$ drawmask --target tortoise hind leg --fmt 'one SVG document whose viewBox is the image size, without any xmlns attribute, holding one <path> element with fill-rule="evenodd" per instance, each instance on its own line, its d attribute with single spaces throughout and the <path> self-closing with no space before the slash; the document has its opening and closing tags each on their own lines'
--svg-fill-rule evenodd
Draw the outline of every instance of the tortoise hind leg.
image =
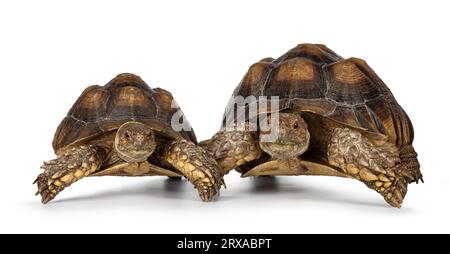
<svg viewBox="0 0 450 254">
<path fill-rule="evenodd" d="M 380 193 L 389 204 L 395 207 L 400 207 L 407 191 L 407 181 L 403 175 L 399 173 L 396 169 L 401 163 L 399 152 L 396 146 L 388 142 L 372 142 L 358 131 L 345 128 L 335 128 L 331 134 L 331 140 L 328 145 L 327 154 L 328 160 L 331 165 L 341 168 L 346 174 L 365 183 L 368 187 Z"/>
<path fill-rule="evenodd" d="M 417 159 L 417 154 L 412 146 L 413 145 L 408 145 L 400 150 L 400 153 L 401 163 L 398 167 L 398 171 L 407 179 L 408 183 L 410 183 L 414 182 L 418 183 L 420 181 L 419 180 L 424 183 L 422 174 L 420 171 L 420 165 Z"/>
<path fill-rule="evenodd" d="M 106 152 L 102 149 L 89 145 L 73 148 L 60 157 L 56 159 L 45 162 L 43 166 L 44 172 L 38 175 L 38 176 L 34 183 L 37 183 L 38 189 L 36 195 L 40 194 L 42 198 L 41 202 L 45 204 L 52 200 L 62 190 L 78 180 L 93 173 L 99 169 L 103 160 L 106 156 Z"/>
</svg>

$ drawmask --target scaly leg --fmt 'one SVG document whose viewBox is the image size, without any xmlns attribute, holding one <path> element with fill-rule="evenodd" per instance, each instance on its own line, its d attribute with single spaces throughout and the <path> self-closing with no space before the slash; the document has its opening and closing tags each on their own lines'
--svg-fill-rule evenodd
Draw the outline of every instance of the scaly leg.
<svg viewBox="0 0 450 254">
<path fill-rule="evenodd" d="M 93 173 L 99 169 L 103 160 L 106 156 L 106 152 L 103 150 L 91 145 L 87 145 L 74 148 L 68 151 L 59 158 L 45 162 L 43 166 L 44 172 L 38 176 L 34 183 L 37 183 L 38 189 L 36 195 L 40 194 L 42 198 L 41 202 L 45 204 L 54 198 L 62 190 L 78 180 Z"/>
<path fill-rule="evenodd" d="M 396 146 L 388 142 L 381 144 L 375 144 L 361 134 L 360 132 L 346 128 L 337 128 L 332 131 L 331 140 L 328 146 L 327 154 L 329 163 L 334 166 L 341 168 L 344 172 L 366 184 L 369 187 L 380 193 L 389 204 L 395 207 L 400 207 L 407 191 L 407 180 L 395 169 L 401 162 L 398 150 Z"/>
<path fill-rule="evenodd" d="M 239 131 L 221 131 L 217 133 L 209 140 L 204 141 L 199 144 L 211 153 L 220 166 L 224 175 L 230 172 L 229 171 L 250 161 L 257 159 L 262 153 L 262 151 L 258 144 L 258 138 L 256 133 L 247 131 Z"/>
<path fill-rule="evenodd" d="M 210 155 L 207 151 L 191 142 L 184 139 L 177 139 L 169 144 L 164 153 L 164 158 L 179 171 L 197 188 L 200 198 L 204 201 L 208 201 L 218 194 L 222 184 L 224 184 L 220 169 L 217 163 Z"/>
<path fill-rule="evenodd" d="M 414 149 L 412 145 L 408 145 L 401 149 L 400 152 L 401 163 L 398 167 L 398 171 L 407 179 L 408 183 L 410 183 L 414 182 L 418 183 L 420 181 L 419 180 L 424 183 L 422 174 L 420 170 L 420 165 L 417 159 L 417 154 Z"/>
</svg>

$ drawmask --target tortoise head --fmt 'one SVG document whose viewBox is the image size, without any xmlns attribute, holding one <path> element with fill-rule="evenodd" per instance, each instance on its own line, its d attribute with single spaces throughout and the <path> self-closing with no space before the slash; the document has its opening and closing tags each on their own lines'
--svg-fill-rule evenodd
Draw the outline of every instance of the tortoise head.
<svg viewBox="0 0 450 254">
<path fill-rule="evenodd" d="M 156 146 L 155 137 L 155 133 L 150 127 L 138 122 L 131 121 L 123 124 L 119 129 L 116 134 L 114 146 L 119 156 L 124 160 L 128 162 L 141 162 L 146 161 L 149 156 L 154 152 Z"/>
<path fill-rule="evenodd" d="M 264 139 L 264 135 L 260 135 L 260 139 L 259 142 L 261 149 L 276 159 L 288 159 L 296 157 L 304 153 L 308 149 L 310 137 L 307 124 L 299 114 L 291 113 L 279 113 L 277 133 L 275 134 L 276 138 L 269 140 Z M 273 118 L 269 116 L 269 123 Z M 266 134 L 262 130 L 260 134 Z"/>
</svg>

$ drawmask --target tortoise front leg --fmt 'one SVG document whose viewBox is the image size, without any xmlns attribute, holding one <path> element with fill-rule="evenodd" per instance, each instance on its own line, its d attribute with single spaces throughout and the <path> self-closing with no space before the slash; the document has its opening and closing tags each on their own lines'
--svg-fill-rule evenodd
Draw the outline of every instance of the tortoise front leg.
<svg viewBox="0 0 450 254">
<path fill-rule="evenodd" d="M 209 155 L 207 151 L 191 142 L 184 139 L 177 139 L 169 144 L 164 151 L 164 159 L 183 174 L 197 189 L 200 197 L 204 201 L 210 201 L 214 196 L 218 195 L 221 185 L 224 184 L 220 169 L 216 161 Z"/>
<path fill-rule="evenodd" d="M 381 143 L 372 142 L 367 138 L 357 131 L 346 128 L 335 128 L 331 134 L 331 139 L 328 145 L 327 156 L 330 164 L 343 170 L 346 174 L 363 182 L 370 188 L 380 193 L 389 204 L 395 207 L 400 207 L 407 191 L 407 182 L 404 176 L 398 172 L 397 167 L 401 165 L 401 161 L 398 148 L 394 145 L 385 141 Z"/>
<path fill-rule="evenodd" d="M 93 173 L 99 169 L 103 161 L 106 156 L 106 152 L 104 150 L 91 145 L 82 146 L 73 148 L 58 158 L 56 159 L 45 162 L 43 166 L 44 172 L 38 175 L 38 176 L 34 183 L 37 183 L 38 189 L 36 195 L 40 194 L 42 198 L 41 202 L 45 204 L 54 198 L 62 190 L 78 180 Z"/>
<path fill-rule="evenodd" d="M 262 153 L 258 143 L 258 137 L 255 132 L 245 131 L 239 131 L 221 131 L 217 133 L 209 140 L 203 141 L 199 144 L 211 153 L 220 166 L 224 175 L 228 173 L 231 170 L 246 163 L 254 160 L 260 157 Z"/>
</svg>

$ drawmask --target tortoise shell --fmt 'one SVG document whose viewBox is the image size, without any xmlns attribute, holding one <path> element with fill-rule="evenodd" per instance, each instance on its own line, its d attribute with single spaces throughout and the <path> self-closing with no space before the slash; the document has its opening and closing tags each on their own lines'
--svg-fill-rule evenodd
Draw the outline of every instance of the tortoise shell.
<svg viewBox="0 0 450 254">
<path fill-rule="evenodd" d="M 137 121 L 147 124 L 159 133 L 167 137 L 174 138 L 181 135 L 184 138 L 197 143 L 195 135 L 191 127 L 189 132 L 184 130 L 177 132 L 171 126 L 171 118 L 174 113 L 180 110 L 174 101 L 171 93 L 163 89 L 159 88 L 152 89 L 139 77 L 133 74 L 124 73 L 117 76 L 104 86 L 93 85 L 84 90 L 72 107 L 57 129 L 53 141 L 53 147 L 56 152 L 67 147 L 82 143 L 92 139 L 106 132 L 116 130 L 124 123 L 130 121 Z M 187 121 L 183 114 L 182 116 L 185 122 Z"/>
<path fill-rule="evenodd" d="M 369 131 L 386 135 L 391 143 L 396 144 L 399 148 L 407 144 L 411 144 L 413 140 L 413 128 L 410 120 L 406 113 L 399 105 L 388 88 L 372 69 L 363 60 L 356 58 L 344 59 L 324 45 L 318 44 L 300 44 L 277 59 L 265 58 L 252 65 L 234 92 L 232 97 L 239 96 L 279 96 L 280 110 L 289 110 L 297 112 L 306 111 L 330 118 L 341 123 Z"/>
</svg>

